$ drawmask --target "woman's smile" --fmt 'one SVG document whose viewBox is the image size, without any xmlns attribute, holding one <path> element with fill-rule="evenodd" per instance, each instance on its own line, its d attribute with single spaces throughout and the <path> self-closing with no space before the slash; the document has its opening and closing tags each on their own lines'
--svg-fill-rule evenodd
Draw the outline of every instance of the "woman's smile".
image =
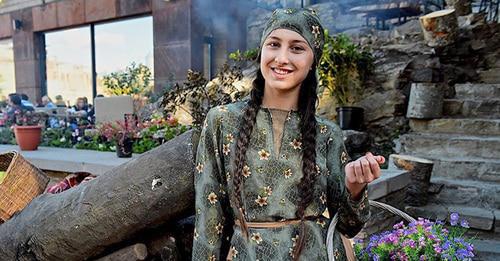
<svg viewBox="0 0 500 261">
<path fill-rule="evenodd" d="M 272 72 L 274 73 L 274 77 L 278 79 L 285 79 L 289 74 L 293 73 L 293 71 L 292 69 L 282 68 L 275 67 L 271 67 Z"/>
</svg>

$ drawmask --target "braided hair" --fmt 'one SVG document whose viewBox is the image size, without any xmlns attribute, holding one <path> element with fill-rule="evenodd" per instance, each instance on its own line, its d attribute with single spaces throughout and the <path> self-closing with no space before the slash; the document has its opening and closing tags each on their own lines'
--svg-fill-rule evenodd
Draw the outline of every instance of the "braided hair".
<svg viewBox="0 0 500 261">
<path fill-rule="evenodd" d="M 316 163 L 316 132 L 317 122 L 315 116 L 317 97 L 317 80 L 315 70 L 310 70 L 300 87 L 299 97 L 299 101 L 300 128 L 303 148 L 302 153 L 302 167 L 303 175 L 298 186 L 299 194 L 300 195 L 296 215 L 301 220 L 298 240 L 295 245 L 293 252 L 294 260 L 298 260 L 305 241 L 305 209 L 311 202 L 313 198 L 313 190 L 309 189 L 314 185 L 317 176 Z M 240 128 L 236 140 L 236 148 L 234 162 L 233 184 L 234 188 L 232 197 L 236 208 L 239 212 L 237 218 L 241 225 L 243 234 L 248 237 L 248 229 L 245 222 L 243 203 L 242 205 L 243 170 L 246 163 L 246 153 L 250 142 L 250 138 L 256 121 L 256 117 L 264 96 L 265 80 L 259 68 L 255 79 L 252 84 L 252 88 L 249 101 L 243 111 L 243 114 L 240 120 Z M 312 68 L 316 68 L 314 63 Z"/>
</svg>

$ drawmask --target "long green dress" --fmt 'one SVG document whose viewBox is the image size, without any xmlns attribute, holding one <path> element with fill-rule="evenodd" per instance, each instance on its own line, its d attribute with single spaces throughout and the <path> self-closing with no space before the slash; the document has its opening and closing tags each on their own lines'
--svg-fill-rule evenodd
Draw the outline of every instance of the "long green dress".
<svg viewBox="0 0 500 261">
<path fill-rule="evenodd" d="M 298 234 L 299 225 L 292 224 L 276 228 L 249 228 L 248 240 L 243 237 L 240 227 L 234 225 L 237 209 L 230 202 L 230 196 L 233 190 L 231 173 L 234 163 L 236 137 L 239 129 L 239 119 L 246 103 L 242 101 L 210 109 L 204 122 L 197 152 L 195 179 L 195 206 L 196 216 L 192 260 L 225 260 L 228 256 L 236 260 L 292 260 L 291 251 Z M 279 221 L 285 219 L 298 219 L 295 215 L 299 200 L 298 184 L 302 176 L 301 162 L 302 154 L 300 127 L 300 114 L 296 111 L 289 111 L 283 126 L 283 131 L 278 153 L 273 145 L 273 121 L 270 109 L 261 107 L 258 112 L 247 152 L 247 164 L 243 171 L 243 205 L 246 211 L 245 221 L 250 222 L 262 222 Z M 356 201 L 352 200 L 344 184 L 344 166 L 350 159 L 345 149 L 342 133 L 338 125 L 328 120 L 318 117 L 316 158 L 318 174 L 314 187 L 314 199 L 306 209 L 305 216 L 315 216 L 313 220 L 306 221 L 306 241 L 299 260 L 327 260 L 326 234 L 330 221 L 326 216 L 333 216 L 339 211 L 339 222 L 336 229 L 348 237 L 352 237 L 359 232 L 369 217 L 369 206 L 365 187 L 360 200 Z M 338 260 L 345 260 L 345 254 L 340 235 L 336 231 L 334 253 Z"/>
</svg>

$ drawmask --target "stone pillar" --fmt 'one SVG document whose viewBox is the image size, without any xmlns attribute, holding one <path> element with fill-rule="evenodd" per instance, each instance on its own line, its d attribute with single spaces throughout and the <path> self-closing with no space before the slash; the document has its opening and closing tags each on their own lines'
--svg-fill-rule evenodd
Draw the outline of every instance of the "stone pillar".
<svg viewBox="0 0 500 261">
<path fill-rule="evenodd" d="M 28 95 L 31 102 L 35 103 L 41 96 L 41 89 L 40 54 L 43 47 L 42 43 L 43 39 L 41 35 L 33 33 L 33 22 L 31 9 L 24 9 L 11 13 L 11 18 L 16 19 L 22 22 L 22 26 L 20 29 L 13 31 L 12 37 L 14 49 L 15 76 L 16 82 L 16 92 L 20 93 L 24 93 Z"/>
<path fill-rule="evenodd" d="M 161 0 L 153 0 L 152 6 L 154 38 L 154 64 L 155 70 L 154 74 L 155 82 L 155 90 L 159 91 L 172 81 L 180 81 L 186 78 L 187 69 L 191 69 L 199 71 L 203 71 L 203 39 L 202 32 L 199 28 L 196 22 L 196 17 L 193 17 L 192 0 L 167 1 Z"/>
</svg>

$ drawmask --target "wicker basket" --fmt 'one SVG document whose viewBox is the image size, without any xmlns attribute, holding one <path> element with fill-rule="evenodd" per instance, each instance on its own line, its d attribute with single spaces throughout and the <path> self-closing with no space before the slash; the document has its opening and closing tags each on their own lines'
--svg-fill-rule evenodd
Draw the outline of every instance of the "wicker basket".
<svg viewBox="0 0 500 261">
<path fill-rule="evenodd" d="M 0 183 L 0 223 L 7 221 L 13 214 L 23 209 L 34 198 L 43 192 L 49 181 L 49 178 L 39 169 L 34 166 L 26 160 L 16 151 L 10 151 L 12 152 L 0 153 L 0 171 L 6 171 L 6 175 L 2 183 Z"/>
<path fill-rule="evenodd" d="M 335 261 L 333 246 L 334 244 L 334 234 L 335 228 L 338 222 L 338 212 L 332 220 L 329 226 L 327 234 L 327 245 L 328 261 Z M 415 219 L 404 212 L 389 205 L 380 202 L 369 200 L 370 207 L 371 206 L 377 207 L 386 210 L 403 218 L 409 222 L 415 221 Z M 354 251 L 351 244 L 346 245 L 351 248 L 344 251 L 351 253 L 354 253 Z"/>
</svg>

